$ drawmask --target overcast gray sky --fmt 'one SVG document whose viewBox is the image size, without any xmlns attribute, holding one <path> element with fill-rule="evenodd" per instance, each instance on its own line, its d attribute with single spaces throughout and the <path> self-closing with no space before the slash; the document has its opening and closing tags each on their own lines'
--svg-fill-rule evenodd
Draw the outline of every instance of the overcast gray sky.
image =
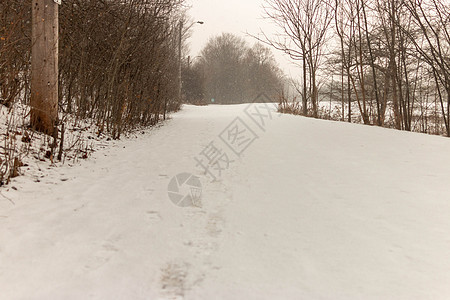
<svg viewBox="0 0 450 300">
<path fill-rule="evenodd" d="M 191 56 L 197 56 L 210 37 L 226 32 L 233 33 L 245 38 L 251 45 L 256 41 L 245 35 L 246 32 L 257 35 L 261 30 L 273 34 L 278 29 L 268 20 L 263 18 L 264 12 L 263 8 L 264 0 L 189 0 L 189 4 L 192 6 L 189 12 L 194 21 L 205 21 L 203 25 L 196 24 L 193 28 L 193 34 L 190 40 Z M 280 66 L 287 75 L 293 75 L 298 74 L 298 69 L 290 63 L 288 59 L 281 53 L 273 51 Z"/>
</svg>

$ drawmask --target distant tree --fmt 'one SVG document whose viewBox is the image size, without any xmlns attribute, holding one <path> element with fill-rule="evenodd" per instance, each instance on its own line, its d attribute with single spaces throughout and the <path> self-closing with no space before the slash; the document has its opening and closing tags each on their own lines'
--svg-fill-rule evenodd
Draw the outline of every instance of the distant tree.
<svg viewBox="0 0 450 300">
<path fill-rule="evenodd" d="M 203 94 L 206 101 L 210 101 L 214 98 L 216 103 L 228 104 L 250 102 L 254 100 L 260 93 L 264 92 L 270 97 L 276 97 L 281 85 L 282 75 L 270 50 L 257 43 L 251 49 L 243 39 L 229 33 L 225 33 L 217 37 L 211 38 L 201 53 L 201 57 L 194 65 L 197 71 L 197 79 L 202 79 Z M 197 82 L 197 89 L 200 85 Z"/>
<path fill-rule="evenodd" d="M 277 64 L 273 54 L 271 50 L 260 43 L 256 43 L 253 47 L 248 49 L 244 58 L 243 65 L 244 71 L 246 99 L 251 100 L 258 96 L 261 92 L 274 99 L 279 95 L 282 84 L 282 79 L 283 75 Z"/>
<path fill-rule="evenodd" d="M 198 64 L 190 64 L 190 57 L 187 64 L 184 64 L 182 72 L 183 74 L 182 78 L 183 78 L 183 90 L 184 101 L 187 103 L 196 104 L 200 104 L 204 103 L 204 80 L 201 66 Z"/>
<path fill-rule="evenodd" d="M 246 52 L 246 44 L 244 40 L 234 35 L 225 33 L 217 37 L 211 38 L 201 53 L 201 62 L 203 69 L 205 81 L 204 85 L 205 89 L 205 97 L 208 99 L 214 99 L 219 103 L 227 104 L 243 102 L 243 90 L 244 84 L 242 80 L 243 75 L 241 66 Z"/>
</svg>

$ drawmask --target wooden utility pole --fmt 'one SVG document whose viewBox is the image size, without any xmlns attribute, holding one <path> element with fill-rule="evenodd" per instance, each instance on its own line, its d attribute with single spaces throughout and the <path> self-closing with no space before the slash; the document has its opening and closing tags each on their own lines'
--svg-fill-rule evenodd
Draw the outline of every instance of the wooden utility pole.
<svg viewBox="0 0 450 300">
<path fill-rule="evenodd" d="M 32 58 L 31 99 L 30 103 L 31 107 L 31 125 L 34 129 L 53 136 L 58 115 L 58 3 L 54 0 L 32 0 Z"/>
</svg>

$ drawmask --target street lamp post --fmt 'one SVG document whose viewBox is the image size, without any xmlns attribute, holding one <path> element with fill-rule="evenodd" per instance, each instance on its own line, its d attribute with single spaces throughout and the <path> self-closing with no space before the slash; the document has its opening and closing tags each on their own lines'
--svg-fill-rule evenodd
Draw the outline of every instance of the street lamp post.
<svg viewBox="0 0 450 300">
<path fill-rule="evenodd" d="M 179 31 L 178 56 L 179 62 L 178 66 L 179 68 L 178 73 L 179 89 L 178 93 L 179 101 L 180 105 L 182 102 L 182 41 L 184 22 L 183 20 L 180 20 L 179 25 Z M 198 21 L 193 23 L 185 29 L 186 31 L 196 24 L 204 25 L 203 24 L 205 23 L 202 21 Z"/>
<path fill-rule="evenodd" d="M 202 56 L 195 56 L 195 57 L 191 59 L 191 56 L 188 56 L 188 61 L 187 65 L 189 70 L 192 64 L 193 64 L 195 59 L 200 58 L 202 58 Z"/>
</svg>

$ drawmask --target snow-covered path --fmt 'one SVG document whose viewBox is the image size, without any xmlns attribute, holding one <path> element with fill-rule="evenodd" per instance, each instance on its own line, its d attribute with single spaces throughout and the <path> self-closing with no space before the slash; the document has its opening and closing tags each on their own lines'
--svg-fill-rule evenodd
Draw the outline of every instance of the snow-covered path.
<svg viewBox="0 0 450 300">
<path fill-rule="evenodd" d="M 448 183 L 450 172 L 450 139 L 349 124 L 323 121 L 285 115 L 267 121 L 263 130 L 246 118 L 244 105 L 230 106 L 187 107 L 161 128 L 151 130 L 137 139 L 118 142 L 76 167 L 49 170 L 49 176 L 36 183 L 31 178 L 20 177 L 13 184 L 18 190 L 1 191 L 14 205 L 0 195 L 0 299 L 450 299 L 450 187 Z M 213 141 L 220 145 L 219 136 L 238 115 L 259 137 L 238 157 L 228 153 L 233 162 L 217 181 L 212 182 L 196 166 L 195 157 Z M 167 188 L 171 177 L 184 172 L 193 173 L 201 178 L 203 186 L 202 208 L 179 208 L 168 199 Z"/>
</svg>

